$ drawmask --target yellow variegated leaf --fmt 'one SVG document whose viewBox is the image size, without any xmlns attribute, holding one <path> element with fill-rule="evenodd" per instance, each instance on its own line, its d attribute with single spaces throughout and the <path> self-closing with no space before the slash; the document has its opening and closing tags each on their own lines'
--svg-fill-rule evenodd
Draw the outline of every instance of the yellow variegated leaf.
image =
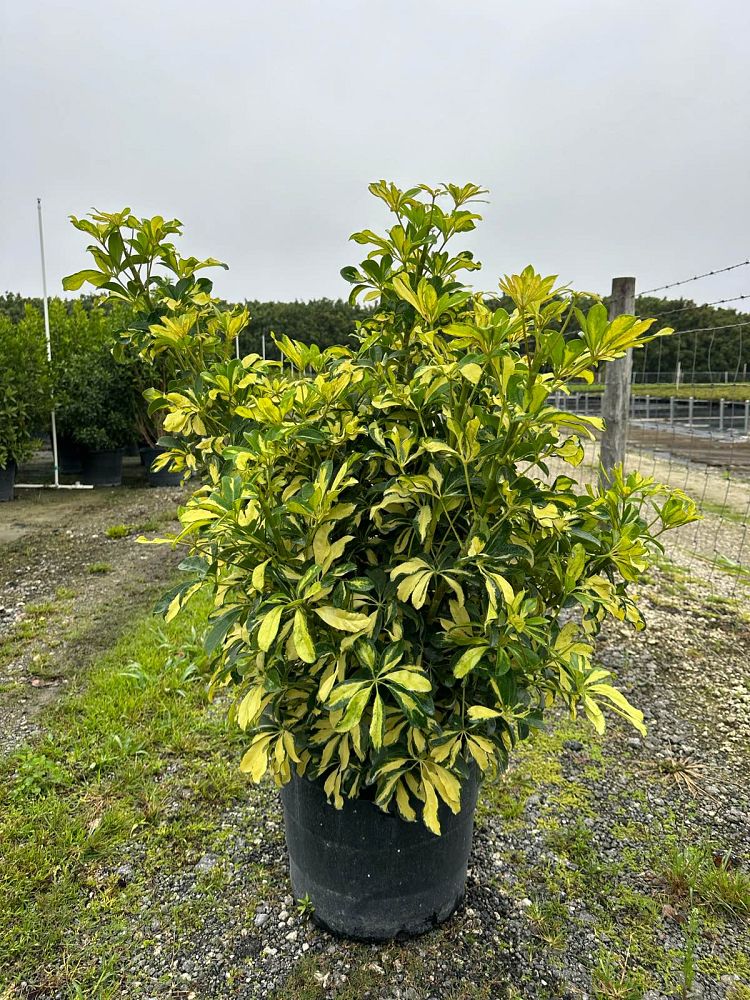
<svg viewBox="0 0 750 1000">
<path fill-rule="evenodd" d="M 272 735 L 265 734 L 255 740 L 251 746 L 244 755 L 240 764 L 240 770 L 250 775 L 251 779 L 255 782 L 259 782 L 265 773 L 268 767 L 268 748 Z"/>
<path fill-rule="evenodd" d="M 258 632 L 258 645 L 261 650 L 268 651 L 271 645 L 277 636 L 284 607 L 280 605 L 275 607 L 269 612 L 264 617 L 261 621 Z"/>
<path fill-rule="evenodd" d="M 265 570 L 270 560 L 269 558 L 254 568 L 251 579 L 254 589 L 260 592 L 263 590 L 265 579 Z"/>
<path fill-rule="evenodd" d="M 428 677 L 423 673 L 406 669 L 397 669 L 382 676 L 382 680 L 386 683 L 390 682 L 400 685 L 410 691 L 425 693 L 430 691 L 432 687 L 431 683 Z"/>
<path fill-rule="evenodd" d="M 487 652 L 489 647 L 485 645 L 469 648 L 461 655 L 454 668 L 454 675 L 458 678 L 463 678 L 474 669 L 482 658 Z"/>
<path fill-rule="evenodd" d="M 430 525 L 432 516 L 432 511 L 430 507 L 426 505 L 422 505 L 419 509 L 417 516 L 417 528 L 421 542 L 424 543 L 426 538 L 428 529 Z"/>
<path fill-rule="evenodd" d="M 384 710 L 382 699 L 377 692 L 375 698 L 373 705 L 371 725 L 369 731 L 373 747 L 378 750 L 382 747 L 383 737 L 383 732 Z"/>
<path fill-rule="evenodd" d="M 333 606 L 326 606 L 314 609 L 316 614 L 327 624 L 336 629 L 353 633 L 360 632 L 371 627 L 371 620 L 370 616 L 359 613 L 347 611 Z"/>
<path fill-rule="evenodd" d="M 333 686 L 337 678 L 337 669 L 335 663 L 327 668 L 321 680 L 318 692 L 318 699 L 322 702 L 326 702 L 329 696 Z"/>
<path fill-rule="evenodd" d="M 460 811 L 461 788 L 459 780 L 447 769 L 429 760 L 425 765 L 434 781 L 435 786 L 440 796 L 455 815 Z"/>
<path fill-rule="evenodd" d="M 299 757 L 296 751 L 293 735 L 290 731 L 284 730 L 282 733 L 282 738 L 284 749 L 289 757 L 295 762 L 299 764 Z"/>
<path fill-rule="evenodd" d="M 314 644 L 308 628 L 304 612 L 299 607 L 295 612 L 293 628 L 293 634 L 294 642 L 298 656 L 306 663 L 314 663 L 316 658 L 316 653 Z"/>
<path fill-rule="evenodd" d="M 407 821 L 412 822 L 416 820 L 416 813 L 410 803 L 408 793 L 403 783 L 399 781 L 396 787 L 395 794 L 397 806 L 400 814 Z"/>
<path fill-rule="evenodd" d="M 502 713 L 484 706 L 475 705 L 469 708 L 468 713 L 469 718 L 473 720 L 481 720 L 495 718 L 501 716 Z"/>
<path fill-rule="evenodd" d="M 423 779 L 424 804 L 423 813 L 423 820 L 426 826 L 434 833 L 439 836 L 441 833 L 441 829 L 438 816 L 438 799 L 434 786 L 427 780 Z"/>
<path fill-rule="evenodd" d="M 237 710 L 237 721 L 240 727 L 244 730 L 251 724 L 255 722 L 261 710 L 264 693 L 263 685 L 257 685 L 249 692 L 244 697 L 240 703 Z"/>
</svg>

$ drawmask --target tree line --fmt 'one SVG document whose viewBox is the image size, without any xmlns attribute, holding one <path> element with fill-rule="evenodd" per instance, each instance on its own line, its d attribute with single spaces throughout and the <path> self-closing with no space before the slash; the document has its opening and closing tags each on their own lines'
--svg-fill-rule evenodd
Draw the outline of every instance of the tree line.
<svg viewBox="0 0 750 1000">
<path fill-rule="evenodd" d="M 672 326 L 678 333 L 672 337 L 658 339 L 634 355 L 634 370 L 641 379 L 644 373 L 660 373 L 662 382 L 672 377 L 679 361 L 683 380 L 690 381 L 693 372 L 700 373 L 700 380 L 706 380 L 706 373 L 711 372 L 721 379 L 725 371 L 740 378 L 750 365 L 750 315 L 731 308 L 701 305 L 687 298 L 674 299 L 640 296 L 637 300 L 637 312 L 642 317 L 654 316 L 659 324 Z M 250 322 L 239 338 L 242 353 L 262 353 L 264 339 L 267 358 L 279 357 L 272 339 L 272 333 L 285 334 L 292 339 L 325 347 L 347 343 L 358 321 L 364 318 L 368 311 L 340 299 L 321 298 L 308 301 L 289 302 L 245 300 L 251 316 Z M 17 323 L 32 314 L 41 317 L 42 299 L 7 293 L 0 297 L 0 314 Z M 77 300 L 52 299 L 59 304 L 50 312 L 59 323 L 64 315 L 73 316 L 76 309 L 101 309 L 95 296 L 82 296 Z M 508 308 L 511 303 L 498 299 L 492 301 L 491 306 Z"/>
</svg>

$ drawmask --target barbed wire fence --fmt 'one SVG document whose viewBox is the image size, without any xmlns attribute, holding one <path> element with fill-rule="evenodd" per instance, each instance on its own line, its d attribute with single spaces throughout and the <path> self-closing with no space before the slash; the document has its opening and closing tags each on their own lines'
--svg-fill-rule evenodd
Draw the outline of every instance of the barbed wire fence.
<svg viewBox="0 0 750 1000">
<path fill-rule="evenodd" d="M 643 349 L 629 378 L 630 386 L 613 430 L 622 435 L 625 451 L 624 465 L 688 493 L 698 503 L 704 518 L 664 536 L 665 554 L 671 566 L 709 587 L 715 598 L 750 601 L 750 389 L 747 358 L 750 353 L 750 316 L 730 323 L 680 330 L 679 315 L 696 307 L 679 305 L 659 314 L 657 324 L 675 326 L 674 349 L 665 350 L 665 338 L 657 338 Z M 554 401 L 561 408 L 598 416 L 603 413 L 604 391 L 608 376 L 615 380 L 614 363 L 606 366 L 603 384 L 582 385 L 567 396 L 560 393 Z M 641 292 L 639 297 L 665 291 L 750 266 L 750 259 Z M 600 442 L 588 449 L 582 470 L 585 478 L 595 482 L 600 470 Z M 750 299 L 750 292 L 704 303 L 711 307 Z M 722 366 L 713 366 L 718 338 L 726 331 L 732 331 L 721 347 Z"/>
</svg>

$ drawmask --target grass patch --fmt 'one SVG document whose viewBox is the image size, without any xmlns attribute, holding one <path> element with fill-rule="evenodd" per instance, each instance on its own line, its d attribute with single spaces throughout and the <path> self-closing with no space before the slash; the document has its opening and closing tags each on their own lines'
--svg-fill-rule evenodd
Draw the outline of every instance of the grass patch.
<svg viewBox="0 0 750 1000">
<path fill-rule="evenodd" d="M 140 844 L 144 880 L 156 868 L 183 863 L 186 849 L 219 833 L 215 812 L 239 796 L 246 785 L 228 741 L 222 712 L 207 713 L 202 674 L 188 670 L 187 657 L 168 650 L 192 628 L 198 632 L 204 627 L 209 603 L 198 596 L 179 622 L 158 628 L 152 616 L 144 615 L 89 671 L 85 690 L 62 699 L 46 714 L 48 736 L 32 746 L 25 746 L 0 763 L 0 990 L 23 980 L 41 986 L 52 969 L 62 996 L 75 997 L 78 988 L 95 997 L 122 996 L 116 985 L 97 984 L 99 977 L 112 978 L 112 948 L 107 943 L 107 924 L 135 905 L 127 896 L 139 888 L 119 889 L 100 867 L 118 863 L 127 847 Z M 96 930 L 101 944 L 80 949 L 76 941 Z M 165 804 L 174 799 L 186 801 L 175 815 L 168 814 Z M 137 664 L 138 677 L 124 668 L 124 664 Z"/>
<path fill-rule="evenodd" d="M 691 397 L 702 400 L 716 400 L 723 399 L 731 401 L 744 401 L 750 399 L 750 383 L 713 384 L 701 383 L 682 383 L 678 386 L 673 383 L 636 383 L 631 386 L 631 394 L 635 396 L 652 396 L 664 398 L 672 396 L 682 399 L 687 399 Z M 604 383 L 594 383 L 590 385 L 576 383 L 572 390 L 577 393 L 601 393 L 604 389 Z"/>
<path fill-rule="evenodd" d="M 746 918 L 750 915 L 750 875 L 732 864 L 728 856 L 721 854 L 709 845 L 701 845 L 684 848 L 673 848 L 668 852 L 662 872 L 669 895 L 679 902 L 690 901 L 716 911 L 722 911 L 731 916 Z"/>
<path fill-rule="evenodd" d="M 164 525 L 173 522 L 177 520 L 177 508 L 152 515 L 150 518 L 132 527 L 133 532 L 143 533 L 160 531 Z"/>
<path fill-rule="evenodd" d="M 131 530 L 131 526 L 124 524 L 116 524 L 107 528 L 105 532 L 106 537 L 110 539 L 120 539 L 128 536 Z"/>
<path fill-rule="evenodd" d="M 112 571 L 112 567 L 109 563 L 103 562 L 96 562 L 91 564 L 87 568 L 87 573 L 94 575 L 103 575 Z"/>
</svg>

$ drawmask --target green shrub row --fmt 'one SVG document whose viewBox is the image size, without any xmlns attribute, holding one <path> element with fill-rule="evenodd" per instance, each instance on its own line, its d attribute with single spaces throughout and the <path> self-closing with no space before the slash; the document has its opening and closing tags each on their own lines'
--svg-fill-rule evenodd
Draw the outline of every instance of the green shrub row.
<svg viewBox="0 0 750 1000">
<path fill-rule="evenodd" d="M 163 430 L 158 412 L 150 414 L 142 393 L 150 386 L 165 391 L 169 374 L 161 358 L 147 363 L 129 351 L 121 351 L 118 360 L 112 354 L 120 332 L 132 322 L 131 308 L 124 303 L 103 302 L 100 296 L 88 296 L 72 301 L 54 297 L 49 300 L 52 364 L 47 364 L 42 301 L 8 293 L 0 299 L 0 469 L 12 461 L 23 463 L 33 454 L 41 437 L 49 431 L 49 414 L 54 401 L 58 432 L 61 442 L 93 451 L 120 449 L 141 442 L 154 446 Z M 286 329 L 305 342 L 315 339 L 326 345 L 346 342 L 354 329 L 355 321 L 367 312 L 342 302 L 323 299 L 307 302 L 249 302 L 251 321 L 240 333 L 241 351 L 261 353 L 264 340 L 269 357 L 279 357 L 271 333 Z"/>
</svg>

